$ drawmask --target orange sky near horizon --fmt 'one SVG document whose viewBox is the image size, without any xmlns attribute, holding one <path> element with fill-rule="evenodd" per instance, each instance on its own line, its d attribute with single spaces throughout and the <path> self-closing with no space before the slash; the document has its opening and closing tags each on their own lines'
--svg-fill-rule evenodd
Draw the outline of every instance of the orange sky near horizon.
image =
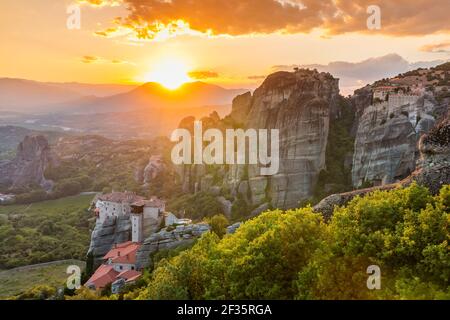
<svg viewBox="0 0 450 320">
<path fill-rule="evenodd" d="M 135 41 L 130 35 L 99 36 L 94 33 L 112 27 L 114 18 L 128 16 L 128 11 L 124 5 L 95 7 L 85 4 L 81 5 L 81 30 L 70 30 L 66 27 L 67 7 L 75 1 L 67 0 L 5 0 L 0 3 L 0 32 L 2 43 L 0 54 L 0 77 L 12 77 L 42 81 L 98 83 L 139 83 L 152 80 L 152 74 L 161 73 L 158 66 L 175 62 L 191 78 L 224 86 L 229 88 L 254 87 L 262 81 L 262 77 L 272 72 L 275 65 L 307 64 L 326 64 L 336 61 L 358 62 L 373 57 L 378 57 L 392 53 L 398 54 L 410 62 L 449 59 L 450 29 L 445 25 L 435 32 L 423 35 L 396 35 L 388 28 L 389 33 L 359 31 L 325 36 L 325 25 L 306 31 L 283 32 L 270 30 L 271 26 L 265 26 L 260 34 L 246 33 L 252 26 L 244 25 L 226 29 L 238 34 L 211 36 L 194 31 L 160 40 Z M 198 29 L 209 27 L 219 30 L 221 26 L 205 20 L 205 26 L 200 23 Z M 167 19 L 168 8 L 160 8 L 161 19 Z M 296 19 L 290 10 L 282 19 Z M 177 74 L 177 82 L 187 81 L 183 74 Z M 199 17 L 186 17 L 197 23 Z M 263 0 L 268 3 L 273 0 Z"/>
</svg>

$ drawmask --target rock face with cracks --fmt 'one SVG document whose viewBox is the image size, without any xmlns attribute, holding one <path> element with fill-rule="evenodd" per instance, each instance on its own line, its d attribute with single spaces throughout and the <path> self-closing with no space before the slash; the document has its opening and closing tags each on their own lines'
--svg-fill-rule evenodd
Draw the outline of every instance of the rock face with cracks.
<svg viewBox="0 0 450 320">
<path fill-rule="evenodd" d="M 421 136 L 429 131 L 435 124 L 435 110 L 438 106 L 432 95 L 428 94 L 414 94 L 392 93 L 383 101 L 378 101 L 366 107 L 363 111 L 357 125 L 355 146 L 353 158 L 352 175 L 352 182 L 355 187 L 359 187 L 367 182 L 377 185 L 384 185 L 400 181 L 410 175 L 415 169 L 419 154 L 417 145 Z"/>
<path fill-rule="evenodd" d="M 256 208 L 264 204 L 281 208 L 290 208 L 298 206 L 299 202 L 312 196 L 313 191 L 319 172 L 325 168 L 325 154 L 328 138 L 330 118 L 336 111 L 339 93 L 338 80 L 327 73 L 320 73 L 314 70 L 299 69 L 294 72 L 278 72 L 270 75 L 254 93 L 247 93 L 234 98 L 231 114 L 222 121 L 212 118 L 202 119 L 203 125 L 223 130 L 231 126 L 246 130 L 251 129 L 279 129 L 279 169 L 276 174 L 269 176 L 261 175 L 261 165 L 250 164 L 244 165 L 234 164 L 222 167 L 217 171 L 223 183 L 222 187 L 230 191 L 231 196 L 235 199 L 239 196 L 246 199 L 250 207 Z M 204 165 L 184 166 L 180 171 L 183 183 L 183 189 L 190 192 L 207 191 L 211 188 L 211 177 Z M 187 128 L 191 127 L 193 119 L 187 117 L 179 126 Z"/>
<path fill-rule="evenodd" d="M 321 213 L 327 218 L 331 217 L 335 206 L 341 206 L 346 204 L 356 196 L 362 196 L 376 190 L 388 190 L 403 186 L 407 186 L 413 182 L 417 183 L 428 188 L 432 194 L 437 194 L 443 185 L 450 184 L 450 119 L 448 116 L 440 122 L 427 134 L 422 136 L 419 144 L 420 158 L 417 163 L 417 167 L 411 175 L 397 183 L 357 190 L 345 193 L 331 195 L 327 197 L 314 206 L 314 210 Z"/>
</svg>

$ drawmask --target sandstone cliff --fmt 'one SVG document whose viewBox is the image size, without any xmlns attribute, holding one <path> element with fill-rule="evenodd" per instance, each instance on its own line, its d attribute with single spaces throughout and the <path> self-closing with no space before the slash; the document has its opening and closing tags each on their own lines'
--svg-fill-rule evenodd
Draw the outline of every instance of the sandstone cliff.
<svg viewBox="0 0 450 320">
<path fill-rule="evenodd" d="M 337 99 L 339 95 L 338 80 L 327 73 L 301 69 L 294 72 L 278 72 L 269 76 L 253 94 L 247 93 L 237 97 L 233 102 L 231 114 L 222 120 L 212 117 L 201 119 L 204 126 L 218 128 L 241 127 L 245 129 L 278 129 L 280 133 L 280 167 L 278 173 L 272 176 L 261 176 L 259 165 L 233 165 L 211 168 L 201 165 L 185 166 L 179 169 L 183 180 L 183 190 L 188 191 L 211 191 L 218 187 L 230 194 L 233 199 L 244 199 L 252 209 L 264 205 L 285 208 L 297 207 L 300 201 L 311 197 L 319 172 L 325 168 L 325 156 L 329 128 L 330 116 L 337 111 Z M 191 129 L 194 119 L 186 118 L 179 126 Z"/>
<path fill-rule="evenodd" d="M 356 91 L 351 100 L 355 110 L 356 118 L 354 129 L 356 139 L 352 167 L 352 179 L 354 187 L 360 187 L 367 184 L 372 185 L 382 185 L 400 181 L 410 175 L 416 169 L 416 162 L 419 158 L 418 143 L 421 136 L 426 133 L 447 114 L 450 104 L 448 91 L 450 87 L 450 71 L 447 63 L 430 69 L 419 69 L 402 74 L 390 79 L 383 79 Z"/>
<path fill-rule="evenodd" d="M 125 216 L 121 216 L 114 219 L 105 220 L 103 224 L 97 223 L 91 235 L 91 240 L 88 252 L 88 256 L 92 256 L 94 268 L 98 267 L 102 263 L 102 259 L 115 243 L 122 243 L 131 240 L 131 221 L 129 217 Z"/>
<path fill-rule="evenodd" d="M 413 182 L 417 183 L 428 188 L 432 194 L 437 194 L 443 185 L 450 184 L 450 118 L 448 114 L 447 117 L 440 121 L 429 133 L 422 136 L 419 145 L 420 158 L 417 162 L 417 166 L 414 172 L 408 177 L 397 183 L 390 184 L 338 194 L 330 195 L 314 206 L 314 210 L 321 213 L 327 218 L 331 217 L 335 206 L 340 206 L 344 205 L 357 196 L 362 196 L 376 190 L 388 190 L 404 186 L 407 186 Z"/>
<path fill-rule="evenodd" d="M 260 205 L 266 198 L 274 207 L 289 208 L 298 206 L 299 201 L 310 197 L 320 171 L 325 168 L 325 154 L 329 129 L 330 115 L 336 107 L 336 102 L 339 92 L 338 81 L 329 74 L 306 70 L 301 70 L 293 73 L 283 72 L 273 74 L 266 79 L 260 88 L 255 91 L 250 111 L 247 118 L 246 128 L 263 128 L 280 130 L 280 169 L 278 174 L 268 177 L 259 177 L 257 168 L 250 166 L 248 184 L 252 194 L 251 201 L 253 205 Z"/>
<path fill-rule="evenodd" d="M 158 232 L 151 235 L 146 239 L 144 241 L 142 245 L 139 249 L 136 256 L 137 260 L 136 264 L 138 269 L 149 266 L 152 262 L 152 255 L 157 252 L 163 250 L 168 250 L 192 244 L 195 240 L 210 229 L 209 225 L 204 223 L 199 224 L 183 225 L 176 226 L 171 232 L 166 228 L 165 228 Z"/>
<path fill-rule="evenodd" d="M 417 168 L 411 176 L 411 179 L 418 182 L 419 184 L 427 186 L 432 193 L 436 194 L 444 184 L 450 184 L 450 114 L 437 125 L 427 134 L 421 137 L 419 144 L 420 156 Z"/>
<path fill-rule="evenodd" d="M 417 145 L 419 138 L 433 127 L 436 121 L 435 112 L 438 105 L 432 94 L 426 93 L 422 94 L 402 94 L 390 95 L 387 100 L 369 105 L 363 112 L 358 123 L 353 161 L 352 180 L 355 187 L 361 186 L 366 182 L 381 185 L 392 183 L 403 179 L 414 171 L 418 156 Z"/>
</svg>

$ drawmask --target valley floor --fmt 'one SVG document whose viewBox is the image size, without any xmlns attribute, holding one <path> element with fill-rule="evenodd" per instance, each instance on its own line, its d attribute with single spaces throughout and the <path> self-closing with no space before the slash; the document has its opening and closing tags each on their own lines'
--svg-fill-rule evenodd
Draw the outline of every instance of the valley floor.
<svg viewBox="0 0 450 320">
<path fill-rule="evenodd" d="M 77 265 L 83 270 L 85 266 L 85 262 L 78 260 L 59 260 L 61 261 L 56 261 L 45 263 L 20 267 L 4 271 L 0 271 L 0 299 L 4 299 L 18 294 L 35 286 L 42 285 L 61 287 L 63 286 L 68 276 L 66 273 L 67 267 L 71 265 Z"/>
</svg>

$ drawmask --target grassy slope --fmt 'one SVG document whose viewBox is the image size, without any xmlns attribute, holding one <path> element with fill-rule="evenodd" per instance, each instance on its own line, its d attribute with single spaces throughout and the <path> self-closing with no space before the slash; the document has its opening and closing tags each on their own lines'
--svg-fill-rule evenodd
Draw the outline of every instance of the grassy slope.
<svg viewBox="0 0 450 320">
<path fill-rule="evenodd" d="M 54 200 L 41 202 L 29 205 L 22 205 L 0 206 L 0 243 L 0 268 L 6 269 L 20 266 L 64 259 L 83 259 L 88 248 L 92 223 L 88 221 L 93 217 L 87 209 L 94 195 L 80 195 Z"/>
<path fill-rule="evenodd" d="M 77 260 L 73 260 L 71 261 L 55 262 L 48 265 L 38 266 L 40 265 L 22 267 L 0 272 L 0 299 L 6 298 L 20 293 L 37 285 L 46 285 L 58 287 L 62 287 L 68 276 L 66 272 L 68 265 L 78 265 L 83 270 L 85 263 Z"/>
</svg>

